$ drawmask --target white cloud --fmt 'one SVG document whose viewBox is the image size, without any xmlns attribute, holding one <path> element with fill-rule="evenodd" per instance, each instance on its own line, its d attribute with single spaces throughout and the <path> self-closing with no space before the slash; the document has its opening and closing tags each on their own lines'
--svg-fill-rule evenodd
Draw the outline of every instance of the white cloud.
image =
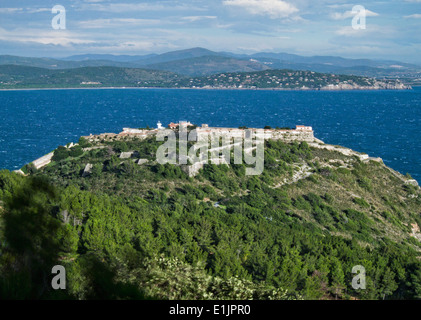
<svg viewBox="0 0 421 320">
<path fill-rule="evenodd" d="M 0 13 L 13 13 L 20 12 L 24 9 L 20 8 L 0 8 Z"/>
<path fill-rule="evenodd" d="M 117 42 L 105 45 L 99 46 L 101 47 L 96 47 L 95 50 L 106 52 L 110 50 L 113 52 L 117 52 L 136 51 L 148 51 L 154 49 L 159 48 L 159 45 L 153 41 L 150 41 L 146 40 L 144 41 L 133 41 Z"/>
<path fill-rule="evenodd" d="M 335 31 L 335 34 L 342 36 L 356 36 L 365 35 L 370 31 L 364 30 L 355 29 L 350 26 L 345 26 L 347 27 L 342 27 Z"/>
<path fill-rule="evenodd" d="M 51 12 L 52 8 L 27 8 L 26 11 L 28 13 L 36 13 L 47 12 Z"/>
<path fill-rule="evenodd" d="M 327 5 L 327 7 L 335 9 L 344 8 L 348 8 L 354 6 L 351 4 L 335 4 L 331 5 Z"/>
<path fill-rule="evenodd" d="M 78 26 L 82 28 L 91 29 L 97 29 L 115 27 L 119 27 L 126 26 L 124 27 L 142 26 L 146 26 L 159 25 L 163 22 L 157 19 L 145 19 L 123 18 L 115 18 L 113 19 L 98 19 L 82 21 L 78 21 Z"/>
<path fill-rule="evenodd" d="M 89 10 L 92 11 L 98 11 L 115 13 L 134 12 L 160 11 L 194 11 L 204 11 L 204 8 L 196 7 L 183 4 L 168 5 L 168 3 L 110 3 L 107 4 L 91 2 L 90 3 L 86 3 L 79 7 L 78 6 L 78 10 L 83 11 Z"/>
<path fill-rule="evenodd" d="M 55 31 L 55 30 L 48 31 L 42 30 L 34 30 L 18 29 L 11 31 L 5 30 L 7 29 L 0 28 L 0 40 L 13 42 L 30 43 L 36 43 L 46 45 L 58 45 L 67 47 L 77 43 L 77 45 L 84 44 L 92 44 L 96 41 L 84 39 L 77 36 L 77 35 L 66 30 Z"/>
<path fill-rule="evenodd" d="M 376 25 L 372 24 L 368 24 L 366 29 L 355 29 L 351 27 L 353 26 L 348 26 L 342 27 L 336 30 L 335 33 L 340 36 L 351 37 L 369 37 L 370 41 L 378 40 L 381 38 L 390 38 L 396 36 L 396 30 L 391 26 L 386 27 L 384 26 Z"/>
<path fill-rule="evenodd" d="M 257 15 L 266 15 L 273 19 L 284 18 L 300 11 L 293 5 L 281 0 L 224 0 L 223 5 L 239 7 L 246 9 L 249 13 Z"/>
<path fill-rule="evenodd" d="M 181 18 L 183 19 L 181 20 L 186 20 L 192 22 L 193 22 L 206 19 L 215 19 L 218 17 L 214 16 L 186 16 Z"/>
<path fill-rule="evenodd" d="M 36 13 L 47 12 L 51 12 L 52 8 L 33 8 L 30 7 L 26 8 L 0 8 L 0 13 Z"/>
<path fill-rule="evenodd" d="M 404 18 L 411 18 L 420 19 L 421 18 L 421 14 L 411 14 L 413 15 L 404 16 Z"/>
<path fill-rule="evenodd" d="M 331 14 L 331 18 L 335 20 L 344 20 L 350 18 L 352 18 L 358 13 L 354 11 L 347 11 L 343 13 L 336 12 Z M 379 14 L 374 12 L 367 9 L 366 8 L 365 13 L 367 17 L 374 16 L 378 16 Z"/>
</svg>

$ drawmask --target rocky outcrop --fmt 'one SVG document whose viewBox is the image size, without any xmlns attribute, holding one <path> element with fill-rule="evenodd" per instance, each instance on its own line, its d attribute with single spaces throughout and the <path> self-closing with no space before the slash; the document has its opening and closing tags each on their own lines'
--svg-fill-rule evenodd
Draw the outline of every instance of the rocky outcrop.
<svg viewBox="0 0 421 320">
<path fill-rule="evenodd" d="M 88 176 L 91 172 L 93 165 L 89 163 L 87 164 L 86 165 L 82 174 L 82 177 L 84 177 Z"/>
<path fill-rule="evenodd" d="M 309 143 L 309 146 L 315 148 L 321 149 L 325 149 L 331 151 L 335 151 L 343 154 L 347 156 L 354 156 L 358 157 L 361 161 L 365 161 L 370 159 L 369 155 L 362 153 L 360 153 L 348 148 L 320 143 Z"/>
<path fill-rule="evenodd" d="M 137 151 L 131 151 L 127 152 L 122 152 L 119 157 L 119 158 L 124 159 L 128 159 L 130 158 L 139 156 L 139 152 Z"/>
<path fill-rule="evenodd" d="M 54 152 L 50 152 L 50 153 L 32 162 L 35 168 L 38 169 L 47 165 L 50 163 L 54 154 Z"/>
<path fill-rule="evenodd" d="M 145 164 L 150 160 L 144 159 L 139 159 L 135 161 L 136 164 L 141 165 Z"/>
<path fill-rule="evenodd" d="M 413 87 L 404 84 L 397 80 L 392 82 L 380 81 L 376 81 L 372 84 L 366 85 L 367 86 L 358 85 L 354 83 L 350 84 L 351 83 L 346 83 L 330 84 L 326 86 L 320 88 L 320 90 L 376 90 L 409 90 Z"/>
<path fill-rule="evenodd" d="M 421 241 L 421 236 L 420 229 L 417 223 L 412 223 L 411 226 L 411 236 L 415 238 L 420 241 Z"/>
<path fill-rule="evenodd" d="M 410 180 L 406 180 L 405 183 L 405 184 L 410 185 L 417 187 L 419 186 L 418 182 L 414 179 L 408 179 Z"/>
</svg>

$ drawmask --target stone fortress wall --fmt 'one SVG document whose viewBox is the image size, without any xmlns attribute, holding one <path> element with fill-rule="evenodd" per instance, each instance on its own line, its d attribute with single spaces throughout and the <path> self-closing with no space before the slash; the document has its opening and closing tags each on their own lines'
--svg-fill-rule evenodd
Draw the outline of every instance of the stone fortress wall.
<svg viewBox="0 0 421 320">
<path fill-rule="evenodd" d="M 247 130 L 251 130 L 265 139 L 283 140 L 289 142 L 295 141 L 318 142 L 322 142 L 315 138 L 312 127 L 306 126 L 301 126 L 297 125 L 295 129 L 258 129 L 254 128 L 246 129 L 234 128 L 212 127 L 204 124 L 200 127 L 195 127 L 199 141 L 202 137 L 215 136 L 220 136 L 239 137 L 244 138 L 246 134 Z M 162 127 L 159 129 L 145 129 L 123 128 L 123 131 L 117 134 L 113 133 L 104 133 L 96 135 L 83 136 L 88 140 L 94 142 L 110 139 L 121 139 L 125 137 L 135 137 L 143 139 L 157 135 L 161 130 L 166 129 Z M 172 123 L 168 126 L 173 130 L 179 130 L 188 127 L 185 124 L 191 125 L 190 122 L 181 122 L 177 124 Z"/>
<path fill-rule="evenodd" d="M 210 127 L 206 124 L 199 126 L 195 126 L 191 123 L 187 121 L 181 121 L 178 123 L 171 122 L 168 126 L 169 129 L 175 131 L 186 130 L 190 127 L 196 129 L 197 141 L 201 141 L 219 137 L 228 137 L 233 140 L 225 146 L 214 148 L 209 148 L 210 153 L 219 151 L 220 153 L 224 149 L 229 148 L 233 148 L 235 143 L 234 138 L 240 138 L 245 139 L 250 129 L 254 135 L 260 138 L 267 139 L 282 140 L 287 142 L 300 141 L 305 141 L 311 143 L 324 143 L 315 138 L 312 127 L 307 126 L 297 125 L 295 129 L 260 129 L 252 128 L 248 129 L 238 128 Z M 102 140 L 113 139 L 122 139 L 128 137 L 144 139 L 155 136 L 160 133 L 165 129 L 159 121 L 156 129 L 147 129 L 125 128 L 119 134 L 107 133 L 96 135 L 85 136 L 86 139 L 93 142 L 98 142 Z M 191 161 L 192 164 L 180 164 L 181 169 L 190 176 L 195 176 L 204 165 L 210 162 L 215 163 L 223 163 L 226 161 L 222 156 L 217 159 L 207 159 L 196 161 Z"/>
<path fill-rule="evenodd" d="M 230 143 L 225 146 L 221 146 L 214 148 L 209 148 L 209 152 L 217 154 L 227 148 L 232 149 L 235 144 L 235 138 L 249 138 L 250 129 L 254 136 L 265 139 L 281 140 L 287 142 L 299 142 L 306 141 L 311 147 L 318 148 L 324 148 L 340 152 L 349 156 L 357 156 L 362 161 L 370 159 L 368 155 L 359 153 L 347 148 L 335 146 L 327 145 L 322 141 L 314 137 L 314 130 L 309 126 L 297 125 L 295 129 L 260 129 L 252 128 L 248 129 L 242 128 L 209 127 L 207 124 L 203 124 L 199 127 L 189 127 L 196 129 L 197 137 L 197 141 L 206 140 L 218 137 L 230 137 Z M 123 128 L 123 131 L 119 133 L 105 133 L 94 135 L 82 136 L 90 142 L 100 142 L 104 140 L 122 140 L 128 137 L 144 139 L 155 137 L 165 129 L 159 121 L 156 129 L 145 129 Z M 208 159 L 201 161 L 195 161 L 189 165 L 181 165 L 181 169 L 193 177 L 203 166 L 210 161 L 224 163 L 225 159 L 221 157 L 218 159 Z M 54 153 L 52 152 L 32 162 L 35 166 L 38 169 L 49 164 Z M 174 131 L 186 129 L 190 126 L 194 126 L 189 122 L 183 120 L 178 123 L 170 123 L 167 127 Z M 73 142 L 68 147 L 74 146 Z"/>
</svg>

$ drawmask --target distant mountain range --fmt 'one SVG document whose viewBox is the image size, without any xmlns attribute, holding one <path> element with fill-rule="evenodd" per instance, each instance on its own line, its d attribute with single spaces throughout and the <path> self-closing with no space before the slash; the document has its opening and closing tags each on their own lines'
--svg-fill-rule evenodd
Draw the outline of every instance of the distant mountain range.
<svg viewBox="0 0 421 320">
<path fill-rule="evenodd" d="M 59 59 L 22 57 L 6 55 L 0 55 L 0 65 L 14 65 L 52 69 L 68 69 L 86 67 L 112 67 L 149 69 L 172 72 L 184 76 L 204 76 L 226 72 L 249 72 L 273 69 L 307 70 L 317 72 L 382 78 L 386 77 L 410 79 L 412 81 L 421 79 L 421 66 L 395 61 L 360 59 L 349 59 L 332 56 L 313 56 L 309 57 L 285 53 L 279 53 L 263 52 L 249 55 L 226 52 L 216 52 L 201 48 L 194 48 L 190 49 L 174 51 L 161 54 L 135 55 L 88 54 L 71 56 Z"/>
</svg>

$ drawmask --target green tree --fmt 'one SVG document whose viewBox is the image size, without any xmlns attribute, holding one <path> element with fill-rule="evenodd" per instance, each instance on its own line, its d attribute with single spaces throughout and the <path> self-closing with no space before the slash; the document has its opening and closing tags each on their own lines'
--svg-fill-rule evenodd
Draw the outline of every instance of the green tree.
<svg viewBox="0 0 421 320">
<path fill-rule="evenodd" d="M 398 287 L 397 283 L 395 281 L 395 273 L 391 271 L 392 270 L 388 267 L 384 270 L 380 284 L 379 292 L 382 297 L 383 300 L 385 300 L 386 296 L 391 296 Z"/>
<path fill-rule="evenodd" d="M 49 281 L 52 267 L 58 263 L 59 252 L 61 251 L 60 242 L 57 236 L 63 226 L 52 214 L 53 207 L 51 201 L 56 199 L 56 190 L 43 179 L 37 178 L 24 179 L 22 184 L 5 203 L 4 213 L 2 217 L 3 233 L 2 238 L 8 244 L 2 249 L 1 266 L 2 272 L 0 276 L 0 296 L 9 299 L 38 299 L 53 294 Z"/>
<path fill-rule="evenodd" d="M 341 263 L 340 262 L 336 257 L 333 261 L 332 265 L 331 278 L 331 290 L 334 295 L 335 295 L 335 299 L 342 296 L 343 291 L 345 288 L 345 284 L 344 280 L 345 278 Z"/>
<path fill-rule="evenodd" d="M 63 146 L 59 146 L 54 152 L 52 159 L 54 161 L 60 161 L 69 157 L 69 150 Z"/>
<path fill-rule="evenodd" d="M 77 145 L 77 146 L 72 147 L 69 152 L 69 155 L 72 157 L 78 157 L 82 155 L 83 153 L 83 151 L 81 146 Z"/>
<path fill-rule="evenodd" d="M 94 177 L 100 177 L 102 173 L 103 165 L 99 163 L 93 165 L 91 171 L 91 175 Z"/>
</svg>

